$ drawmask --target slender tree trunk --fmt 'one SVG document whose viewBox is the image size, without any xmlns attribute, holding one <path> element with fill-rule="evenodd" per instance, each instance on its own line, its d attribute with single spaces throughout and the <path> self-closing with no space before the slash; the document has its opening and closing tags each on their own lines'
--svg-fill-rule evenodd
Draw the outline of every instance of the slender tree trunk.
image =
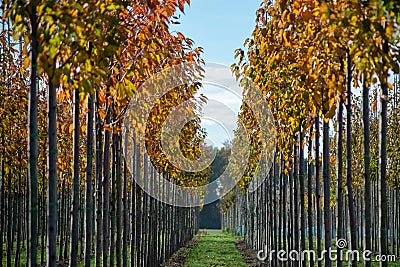
<svg viewBox="0 0 400 267">
<path fill-rule="evenodd" d="M 397 236 L 396 240 L 397 240 L 396 244 L 397 256 L 400 256 L 400 189 L 397 189 L 396 192 L 396 203 L 397 209 L 396 213 L 397 223 L 397 227 L 396 236 Z"/>
<path fill-rule="evenodd" d="M 332 244 L 332 238 L 331 229 L 332 223 L 330 203 L 331 203 L 330 198 L 330 181 L 331 183 L 330 174 L 330 156 L 329 151 L 330 153 L 329 142 L 329 123 L 324 120 L 323 127 L 323 175 L 324 197 L 324 224 L 325 250 L 328 251 Z M 325 257 L 325 267 L 331 267 L 332 265 L 331 259 L 329 257 Z"/>
<path fill-rule="evenodd" d="M 108 266 L 109 246 L 109 215 L 110 197 L 109 192 L 110 170 L 110 129 L 106 129 L 104 135 L 104 150 L 103 173 L 102 187 L 103 197 L 103 212 L 102 216 L 103 222 L 102 228 L 103 238 L 102 246 L 103 244 L 103 257 L 102 259 L 104 267 Z M 111 113 L 109 104 L 107 104 L 106 119 L 106 123 L 108 127 L 111 121 L 110 114 Z M 110 93 L 107 87 L 107 99 Z"/>
<path fill-rule="evenodd" d="M 96 232 L 96 243 L 95 260 L 96 266 L 100 266 L 101 262 L 102 248 L 102 222 L 103 224 L 102 217 L 102 176 L 103 154 L 103 138 L 102 134 L 103 132 L 102 121 L 99 115 L 99 112 L 96 112 L 96 117 L 95 115 L 96 123 L 96 173 Z M 96 110 L 98 110 L 100 105 L 97 93 L 96 94 Z"/>
<path fill-rule="evenodd" d="M 379 214 L 378 227 L 379 231 L 378 235 L 379 243 L 379 255 L 387 255 L 388 253 L 387 243 L 388 239 L 387 234 L 388 225 L 387 206 L 387 190 L 386 179 L 387 157 L 387 110 L 388 94 L 387 75 L 387 71 L 385 71 L 383 80 L 381 82 L 381 89 L 379 123 L 379 153 L 378 176 L 379 197 L 378 208 Z M 385 54 L 389 51 L 388 43 L 384 40 L 383 49 Z M 380 264 L 381 267 L 387 267 L 387 262 L 381 261 Z"/>
<path fill-rule="evenodd" d="M 65 187 L 66 179 L 64 178 L 62 179 L 61 190 L 61 207 L 60 214 L 61 212 L 60 221 L 61 226 L 60 229 L 60 237 L 59 256 L 59 261 L 63 260 L 62 259 L 63 245 L 64 247 L 65 241 L 65 226 L 64 228 L 65 222 L 65 208 L 66 204 Z"/>
<path fill-rule="evenodd" d="M 13 224 L 12 217 L 13 219 L 13 208 L 12 206 L 13 198 L 12 194 L 13 188 L 11 180 L 13 174 L 11 172 L 7 174 L 7 192 L 8 190 L 7 199 L 7 229 L 6 238 L 7 242 L 6 247 L 6 265 L 7 267 L 11 267 L 11 263 L 12 259 L 11 256 L 13 248 L 12 232 Z"/>
<path fill-rule="evenodd" d="M 343 221 L 344 223 L 343 212 L 343 157 L 342 159 L 343 151 L 343 100 L 341 97 L 339 104 L 337 119 L 338 126 L 337 133 L 337 240 L 345 238 L 343 232 L 344 228 Z M 342 262 L 339 256 L 337 262 L 337 267 L 342 267 Z M 338 255 L 340 255 L 341 248 L 337 248 L 338 250 Z"/>
<path fill-rule="evenodd" d="M 116 247 L 115 244 L 116 238 L 115 240 L 116 220 L 116 161 L 117 134 L 115 130 L 113 130 L 112 137 L 112 143 L 111 148 L 112 146 L 111 161 L 111 202 L 110 211 L 111 217 L 110 240 L 110 262 L 109 266 L 114 266 L 115 258 L 115 251 Z"/>
<path fill-rule="evenodd" d="M 20 164 L 18 176 L 18 191 L 16 195 L 17 197 L 16 202 L 17 200 L 17 208 L 16 212 L 17 220 L 17 227 L 16 225 L 17 230 L 16 251 L 15 256 L 15 260 L 14 262 L 15 266 L 20 266 L 20 262 L 21 248 L 20 244 L 22 235 L 22 226 L 23 216 L 22 212 L 23 202 L 22 186 L 21 182 L 22 170 L 22 153 L 23 152 L 19 151 L 19 164 Z"/>
<path fill-rule="evenodd" d="M 40 238 L 41 246 L 40 265 L 44 265 L 45 263 L 46 247 L 46 229 L 48 226 L 46 223 L 46 195 L 48 191 L 46 191 L 47 187 L 46 186 L 46 175 L 44 171 L 42 174 L 42 179 L 41 194 L 40 199 L 41 197 L 41 203 L 39 206 L 39 217 L 41 221 L 41 228 L 38 239 Z M 43 164 L 44 167 L 46 164 L 44 159 Z"/>
<path fill-rule="evenodd" d="M 80 123 L 79 119 L 80 111 L 80 103 L 79 90 L 75 89 L 74 94 L 73 129 L 73 169 L 73 174 L 72 197 L 71 224 L 70 257 L 69 265 L 72 267 L 76 267 L 78 262 L 78 245 L 79 235 L 78 237 L 79 229 L 79 217 L 80 195 L 80 170 L 79 153 L 80 131 Z"/>
<path fill-rule="evenodd" d="M 85 208 L 80 208 L 79 210 L 79 214 L 78 219 L 79 217 L 78 226 L 79 227 L 78 234 L 78 249 L 79 247 L 78 254 L 78 260 L 79 260 L 84 257 L 85 243 L 84 245 L 85 225 L 85 221 L 84 223 L 85 215 Z M 80 190 L 80 207 L 85 207 L 84 197 L 85 195 L 85 190 Z"/>
<path fill-rule="evenodd" d="M 0 189 L 1 187 L 0 194 L 0 202 L 1 200 L 0 206 L 0 210 L 2 214 L 5 214 L 5 199 L 4 194 L 5 196 L 5 189 L 4 191 L 5 185 L 5 175 L 4 158 L 5 152 L 4 154 L 5 149 L 4 140 L 4 136 L 2 139 L 2 145 L 3 151 L 2 155 L 1 168 L 1 172 Z M 1 216 L 0 219 L 0 267 L 3 267 L 3 253 L 4 239 L 3 237 L 5 228 L 4 225 L 5 220 L 5 216 Z"/>
<path fill-rule="evenodd" d="M 131 253 L 130 257 L 130 261 L 131 265 L 135 265 L 136 261 L 137 246 L 136 237 L 136 233 L 137 229 L 136 225 L 137 219 L 136 206 L 137 208 L 136 195 L 136 182 L 134 179 L 134 175 L 136 175 L 136 146 L 134 138 L 132 138 L 132 145 L 131 150 L 133 151 L 132 155 L 131 178 L 130 180 L 131 184 L 131 221 L 130 252 Z M 128 153 L 124 154 L 127 155 Z"/>
<path fill-rule="evenodd" d="M 1 147 L 2 153 L 0 157 L 1 169 L 0 168 L 1 173 L 0 184 L 0 210 L 1 214 L 5 214 L 4 203 L 4 184 L 5 180 L 4 179 L 5 175 L 4 160 L 5 162 L 4 156 L 5 158 L 5 138 L 0 132 L 1 142 Z M 3 251 L 4 241 L 3 237 L 4 227 L 4 217 L 6 216 L 1 216 L 0 219 L 0 267 L 3 267 Z M 5 58 L 4 60 L 5 54 L 1 49 L 4 46 L 0 46 L 0 60 L 5 63 Z M 2 26 L 1 31 L 3 32 L 5 28 L 5 19 L 1 24 Z M 4 65 L 3 70 L 3 74 L 5 77 L 4 73 L 6 68 Z M 1 84 L 1 86 L 4 86 L 4 80 Z M 4 12 L 4 8 L 3 6 L 2 12 Z"/>
<path fill-rule="evenodd" d="M 283 230 L 282 234 L 283 236 L 283 240 L 282 249 L 288 249 L 288 245 L 287 238 L 289 230 L 288 228 L 287 215 L 287 176 L 284 172 L 285 166 L 285 161 L 282 156 L 282 183 L 282 220 Z M 264 208 L 266 203 L 265 204 L 266 195 L 264 198 Z M 267 210 L 264 211 L 267 213 Z"/>
<path fill-rule="evenodd" d="M 294 208 L 294 249 L 298 251 L 300 251 L 300 237 L 299 233 L 300 229 L 299 220 L 299 194 L 298 189 L 299 171 L 299 147 L 295 143 L 294 150 L 294 158 L 293 189 L 293 194 L 294 202 L 293 200 Z M 299 263 L 297 260 L 293 262 L 297 267 Z"/>
<path fill-rule="evenodd" d="M 346 176 L 346 181 L 348 197 L 348 202 L 350 225 L 350 244 L 353 251 L 357 249 L 357 239 L 356 235 L 357 231 L 356 220 L 356 213 L 354 201 L 353 187 L 352 182 L 353 181 L 352 176 L 352 137 L 351 133 L 352 127 L 352 96 L 351 87 L 352 73 L 351 58 L 349 54 L 347 54 L 347 103 L 346 107 L 347 111 L 346 144 L 347 165 Z M 357 266 L 357 260 L 352 260 L 352 266 L 355 267 Z"/>
<path fill-rule="evenodd" d="M 135 192 L 135 196 L 136 198 L 135 200 L 136 204 L 135 211 L 136 218 L 135 216 L 136 228 L 135 236 L 136 252 L 136 265 L 140 267 L 142 262 L 141 251 L 143 241 L 143 239 L 141 239 L 141 235 L 143 226 L 141 222 L 142 222 L 142 215 L 143 211 L 142 209 L 143 205 L 142 198 L 142 191 L 140 187 L 141 186 L 135 185 L 136 190 Z M 134 160 L 135 168 L 135 173 L 136 179 L 141 179 L 141 153 L 139 145 L 136 145 L 134 152 L 135 154 L 135 162 Z"/>
<path fill-rule="evenodd" d="M 289 210 L 288 219 L 290 227 L 288 236 L 289 240 L 288 241 L 290 250 L 296 250 L 294 239 L 294 231 L 295 233 L 294 226 L 294 215 L 293 217 L 294 211 L 294 206 L 293 202 L 294 202 L 293 194 L 293 190 L 292 186 L 293 182 L 293 177 L 294 173 L 292 168 L 289 172 L 289 180 L 288 184 L 289 196 Z M 268 193 L 267 206 L 269 206 L 270 198 L 269 200 L 270 195 Z M 268 211 L 270 217 L 271 210 Z"/>
<path fill-rule="evenodd" d="M 87 159 L 86 164 L 86 181 L 85 200 L 86 204 L 85 219 L 85 257 L 84 259 L 85 263 L 85 267 L 90 267 L 91 254 L 92 234 L 92 220 L 93 222 L 92 213 L 93 209 L 92 196 L 92 182 L 93 160 L 93 149 L 94 131 L 93 127 L 94 111 L 93 95 L 92 94 L 88 96 L 88 101 L 87 126 L 87 140 L 86 155 Z"/>
<path fill-rule="evenodd" d="M 317 246 L 317 253 L 318 257 L 320 257 L 322 249 L 322 215 L 320 203 L 321 201 L 321 195 L 320 172 L 320 158 L 319 154 L 320 138 L 320 133 L 319 118 L 320 117 L 316 116 L 315 121 L 316 134 L 315 135 L 315 176 L 316 190 L 315 188 L 316 194 L 316 212 L 317 222 L 316 226 Z M 322 262 L 318 260 L 318 267 L 322 267 Z"/>
<path fill-rule="evenodd" d="M 390 187 L 390 214 L 389 212 L 390 220 L 389 226 L 390 236 L 390 253 L 395 254 L 394 247 L 395 240 L 394 239 L 394 192 Z"/>
<path fill-rule="evenodd" d="M 67 205 L 65 209 L 66 214 L 66 218 L 65 223 L 64 225 L 66 234 L 65 233 L 66 241 L 65 239 L 64 254 L 64 259 L 67 260 L 68 258 L 68 245 L 70 238 L 70 227 L 69 223 L 71 218 L 70 213 L 71 203 L 71 199 L 70 194 L 72 193 L 70 187 L 68 187 L 67 192 Z"/>
<path fill-rule="evenodd" d="M 129 213 L 128 198 L 129 194 L 128 189 L 128 171 L 127 160 L 126 157 L 123 161 L 124 166 L 123 169 L 123 190 L 122 195 L 123 211 L 122 209 L 123 215 L 123 235 L 122 250 L 123 260 L 122 265 L 123 267 L 127 267 L 128 265 L 128 250 L 129 230 L 129 226 L 130 226 L 128 222 Z M 126 156 L 128 154 L 127 145 L 128 139 L 128 135 L 126 132 L 124 135 L 124 151 Z M 133 230 L 132 228 L 131 231 Z"/>
<path fill-rule="evenodd" d="M 28 189 L 29 199 L 28 207 L 29 213 L 29 225 L 28 223 L 29 244 L 27 248 L 28 254 L 28 266 L 33 267 L 37 267 L 37 246 L 38 208 L 38 176 L 37 172 L 38 158 L 38 108 L 37 85 L 37 68 L 38 46 L 38 41 L 37 30 L 38 26 L 37 7 L 33 2 L 31 6 L 31 13 L 30 17 L 31 29 L 30 35 L 31 45 L 31 63 L 29 101 L 29 118 L 28 122 L 29 126 L 28 150 L 29 166 L 29 170 L 28 174 L 29 180 L 29 191 Z"/>
<path fill-rule="evenodd" d="M 284 181 L 285 177 L 284 170 L 284 163 L 282 155 L 280 155 L 280 161 L 279 192 L 279 227 L 277 228 L 281 229 L 278 233 L 279 237 L 278 239 L 279 243 L 278 246 L 278 250 L 284 249 L 285 239 L 281 236 L 285 237 L 285 225 L 283 221 L 284 207 L 284 198 L 285 186 Z M 264 232 L 265 228 L 264 226 L 266 210 L 263 202 L 265 195 L 265 191 L 264 191 L 262 186 L 260 187 L 262 195 L 262 196 L 260 204 L 261 203 L 263 210 L 263 215 L 261 223 L 262 228 L 262 232 L 261 237 L 264 238 Z M 262 245 L 266 244 L 262 241 Z"/>
<path fill-rule="evenodd" d="M 57 174 L 57 132 L 56 134 L 57 126 L 57 118 L 56 89 L 50 80 L 49 84 L 48 101 L 48 172 L 48 187 L 47 192 L 48 196 L 47 201 L 47 214 L 48 218 L 47 237 L 47 267 L 55 267 L 57 258 L 56 252 L 57 242 L 57 183 L 58 179 Z"/>
<path fill-rule="evenodd" d="M 307 163 L 308 167 L 307 188 L 307 203 L 308 213 L 307 218 L 308 216 L 308 249 L 312 251 L 314 250 L 313 229 L 313 220 L 312 205 L 313 201 L 312 178 L 312 170 L 311 166 L 312 166 L 311 162 L 312 156 L 312 135 L 313 129 L 311 126 L 310 133 L 310 134 L 308 146 L 308 161 Z M 310 266 L 314 266 L 314 261 L 312 257 L 310 259 Z"/>
<path fill-rule="evenodd" d="M 278 231 L 277 226 L 277 205 L 278 201 L 277 196 L 277 183 L 278 175 L 277 171 L 276 152 L 274 155 L 273 172 L 271 173 L 272 179 L 270 180 L 274 183 L 271 185 L 272 193 L 272 203 L 273 207 L 272 218 L 272 225 L 273 233 L 272 231 L 273 244 L 272 248 L 277 251 L 277 243 L 278 239 L 277 235 Z M 259 219 L 258 212 L 259 208 L 258 204 L 259 204 L 258 200 L 259 198 L 258 194 L 257 194 L 254 199 L 254 213 L 257 217 L 256 216 L 257 220 Z M 274 257 L 274 261 L 273 263 L 277 265 L 277 257 Z M 259 227 L 258 221 L 256 225 L 258 231 L 258 225 Z M 257 239 L 259 235 L 257 231 Z M 258 251 L 261 248 L 257 248 Z M 257 193 L 258 191 L 253 192 Z"/>
<path fill-rule="evenodd" d="M 117 229 L 116 236 L 116 261 L 117 267 L 121 267 L 122 263 L 122 186 L 122 182 L 121 157 L 122 153 L 121 148 L 121 134 L 120 131 L 117 135 L 116 149 L 117 147 L 116 154 L 116 203 L 117 207 L 116 208 L 116 231 Z"/>
<path fill-rule="evenodd" d="M 300 210 L 301 214 L 300 219 L 301 219 L 300 224 L 300 251 L 304 251 L 306 248 L 306 222 L 305 199 L 305 181 L 304 181 L 306 177 L 305 173 L 304 152 L 304 138 L 303 125 L 301 125 L 300 131 L 299 136 L 300 134 L 299 151 L 299 174 L 300 196 Z M 301 266 L 305 266 L 305 261 L 301 261 Z"/>
<path fill-rule="evenodd" d="M 365 78 L 364 76 L 363 87 L 363 123 L 364 127 L 363 131 L 364 137 L 364 183 L 365 189 L 364 187 L 365 215 L 365 245 L 364 250 L 372 250 L 371 243 L 371 188 L 370 165 L 370 131 L 369 108 L 369 88 L 366 84 Z M 369 261 L 365 261 L 365 267 L 371 267 L 371 262 Z"/>
<path fill-rule="evenodd" d="M 142 255 L 143 262 L 145 266 L 148 266 L 148 258 L 147 256 L 148 250 L 147 250 L 149 238 L 148 235 L 149 231 L 148 222 L 148 187 L 148 156 L 144 151 L 143 156 L 143 162 L 144 160 L 143 169 L 143 173 L 145 181 L 143 193 L 143 214 L 142 212 L 143 220 L 143 225 L 142 232 L 143 238 Z M 175 221 L 176 225 L 179 222 Z"/>
</svg>

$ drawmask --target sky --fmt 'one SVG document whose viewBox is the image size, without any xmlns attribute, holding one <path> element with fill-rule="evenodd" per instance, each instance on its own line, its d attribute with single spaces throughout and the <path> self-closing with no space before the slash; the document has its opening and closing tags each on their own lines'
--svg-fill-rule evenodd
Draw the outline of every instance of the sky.
<svg viewBox="0 0 400 267">
<path fill-rule="evenodd" d="M 185 5 L 185 14 L 180 14 L 180 24 L 173 26 L 172 30 L 180 31 L 186 36 L 194 40 L 196 45 L 204 48 L 203 60 L 214 62 L 230 65 L 234 62 L 234 50 L 241 47 L 245 39 L 250 36 L 255 25 L 256 12 L 262 0 L 191 0 L 190 6 Z"/>
<path fill-rule="evenodd" d="M 262 0 L 191 0 L 190 6 L 186 5 L 184 14 L 180 14 L 179 24 L 172 26 L 171 30 L 180 32 L 194 41 L 196 46 L 201 46 L 204 50 L 202 57 L 206 62 L 211 62 L 221 64 L 228 67 L 235 62 L 234 55 L 235 49 L 243 47 L 244 40 L 248 37 L 250 37 L 255 25 L 256 12 Z M 208 143 L 216 146 L 221 147 L 224 141 L 233 139 L 233 131 L 236 126 L 236 117 L 240 107 L 241 99 L 230 90 L 220 85 L 232 84 L 234 77 L 226 77 L 226 70 L 221 66 L 218 68 L 210 67 L 206 69 L 206 75 L 216 76 L 220 75 L 221 77 L 219 85 L 206 83 L 199 92 L 209 98 L 209 103 L 205 105 L 203 109 L 204 113 L 202 120 L 202 125 L 206 130 L 208 134 Z"/>
</svg>

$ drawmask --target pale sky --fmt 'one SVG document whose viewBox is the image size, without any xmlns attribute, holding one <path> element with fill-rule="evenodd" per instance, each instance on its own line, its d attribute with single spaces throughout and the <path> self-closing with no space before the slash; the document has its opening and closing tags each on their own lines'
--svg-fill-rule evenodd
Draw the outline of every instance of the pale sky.
<svg viewBox="0 0 400 267">
<path fill-rule="evenodd" d="M 185 36 L 190 38 L 194 41 L 196 46 L 203 47 L 204 51 L 202 58 L 207 62 L 212 62 L 222 64 L 228 67 L 235 62 L 234 57 L 234 53 L 235 49 L 243 47 L 244 40 L 250 36 L 255 25 L 256 12 L 262 0 L 192 0 L 190 6 L 185 6 L 185 14 L 180 14 L 180 24 L 172 26 L 172 30 L 182 32 Z M 233 131 L 236 126 L 236 118 L 241 104 L 240 93 L 236 94 L 231 91 L 237 91 L 237 86 L 233 82 L 234 78 L 226 76 L 226 71 L 217 71 L 213 68 L 207 68 L 208 72 L 205 76 L 213 76 L 212 80 L 224 85 L 226 88 L 220 86 L 205 84 L 203 89 L 198 93 L 202 93 L 210 99 L 209 103 L 203 108 L 204 116 L 202 119 L 202 125 L 206 130 L 208 134 L 208 139 L 216 146 L 221 146 L 225 140 L 232 140 L 233 136 Z M 220 79 L 214 75 L 221 75 Z"/>
</svg>

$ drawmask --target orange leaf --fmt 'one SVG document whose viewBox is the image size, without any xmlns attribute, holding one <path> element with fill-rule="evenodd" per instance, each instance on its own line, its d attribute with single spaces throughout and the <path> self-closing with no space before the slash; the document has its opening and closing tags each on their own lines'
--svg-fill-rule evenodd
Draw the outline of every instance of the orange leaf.
<svg viewBox="0 0 400 267">
<path fill-rule="evenodd" d="M 184 0 L 178 0 L 178 5 L 181 12 L 184 12 Z"/>
<path fill-rule="evenodd" d="M 99 108 L 98 113 L 101 119 L 104 119 L 106 115 L 104 111 L 100 109 Z"/>
</svg>

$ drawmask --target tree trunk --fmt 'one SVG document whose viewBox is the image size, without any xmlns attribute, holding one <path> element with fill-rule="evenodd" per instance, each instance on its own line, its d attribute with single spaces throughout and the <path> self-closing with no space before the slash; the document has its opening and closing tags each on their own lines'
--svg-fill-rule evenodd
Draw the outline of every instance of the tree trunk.
<svg viewBox="0 0 400 267">
<path fill-rule="evenodd" d="M 337 131 L 337 197 L 337 240 L 344 238 L 343 232 L 344 228 L 343 221 L 344 223 L 343 212 L 343 156 L 342 158 L 343 152 L 343 100 L 341 97 L 339 104 L 337 119 L 338 126 Z M 337 267 L 342 267 L 342 262 L 339 256 L 337 262 Z M 338 250 L 338 255 L 339 255 L 341 248 L 337 248 Z"/>
<path fill-rule="evenodd" d="M 357 239 L 356 234 L 357 230 L 356 219 L 356 212 L 354 204 L 354 198 L 352 180 L 352 137 L 351 133 L 352 115 L 352 100 L 351 83 L 352 77 L 351 62 L 351 58 L 349 54 L 347 54 L 347 101 L 346 107 L 347 111 L 346 144 L 347 167 L 346 174 L 346 181 L 348 197 L 348 202 L 350 225 L 350 242 L 351 248 L 354 252 L 357 248 Z M 357 266 L 357 260 L 352 260 L 352 266 L 355 267 Z"/>
<path fill-rule="evenodd" d="M 29 122 L 28 120 L 29 128 L 28 148 L 29 168 L 28 174 L 29 180 L 29 190 L 28 188 L 29 200 L 28 206 L 29 212 L 29 225 L 28 223 L 29 244 L 27 248 L 28 254 L 27 262 L 30 267 L 37 267 L 37 238 L 38 216 L 38 179 L 37 175 L 38 155 L 38 108 L 37 85 L 37 67 L 38 47 L 37 30 L 38 26 L 37 7 L 33 1 L 31 8 L 30 22 L 31 26 L 30 38 L 31 42 L 31 65 L 30 80 L 29 103 L 28 111 L 29 113 Z"/>
<path fill-rule="evenodd" d="M 47 212 L 48 219 L 47 238 L 47 266 L 55 267 L 56 265 L 57 228 L 57 183 L 58 179 L 57 174 L 57 136 L 56 132 L 57 128 L 57 114 L 56 93 L 56 89 L 53 85 L 51 81 L 49 81 L 48 104 L 48 174 L 48 187 L 47 191 L 48 195 Z"/>
<path fill-rule="evenodd" d="M 136 146 L 134 138 L 132 138 L 132 145 L 131 149 L 133 152 L 131 158 L 132 156 L 132 164 L 130 173 L 131 179 L 130 178 L 131 186 L 131 200 L 130 198 L 131 206 L 131 217 L 130 215 L 131 220 L 130 253 L 131 253 L 130 257 L 130 261 L 131 265 L 135 265 L 136 263 L 136 253 L 137 249 L 136 234 L 137 229 L 136 225 L 137 217 L 136 209 L 138 202 L 137 204 L 136 197 L 136 180 L 135 182 L 134 177 L 136 174 Z M 124 154 L 128 156 L 128 153 Z"/>
<path fill-rule="evenodd" d="M 304 181 L 306 177 L 305 173 L 304 154 L 304 137 L 303 126 L 301 123 L 300 130 L 300 134 L 299 132 L 300 137 L 299 148 L 299 174 L 300 196 L 300 214 L 301 212 L 300 219 L 301 219 L 300 224 L 300 251 L 304 251 L 306 248 L 306 222 L 305 199 L 305 181 Z M 305 266 L 305 261 L 301 261 L 301 266 Z"/>
<path fill-rule="evenodd" d="M 102 201 L 103 205 L 103 210 L 102 217 L 103 223 L 102 227 L 103 239 L 102 246 L 103 244 L 103 255 L 102 259 L 104 267 L 108 266 L 109 242 L 109 211 L 110 197 L 109 192 L 110 170 L 110 129 L 105 129 L 104 138 L 104 150 L 103 173 L 102 187 L 103 197 Z M 109 128 L 111 120 L 110 115 L 110 107 L 108 103 L 106 106 L 107 111 L 106 116 L 106 123 Z M 110 93 L 108 87 L 106 95 L 108 99 Z"/>
<path fill-rule="evenodd" d="M 0 206 L 0 210 L 4 215 L 5 213 L 5 180 L 4 155 L 5 155 L 4 150 L 5 152 L 4 138 L 2 138 L 2 146 L 3 150 L 1 162 L 1 172 L 0 189 L 1 187 L 0 194 L 0 202 L 1 200 Z M 5 227 L 5 216 L 1 216 L 0 219 L 0 267 L 3 267 L 3 254 L 4 238 L 3 238 Z"/>
<path fill-rule="evenodd" d="M 20 164 L 18 176 L 18 191 L 16 194 L 16 198 L 17 208 L 16 212 L 17 220 L 17 227 L 16 225 L 17 232 L 16 249 L 15 256 L 15 260 L 14 262 L 15 266 L 20 266 L 20 262 L 21 248 L 20 244 L 22 235 L 22 228 L 23 214 L 22 210 L 23 204 L 23 197 L 21 181 L 22 171 L 22 153 L 23 152 L 19 151 L 19 164 Z"/>
<path fill-rule="evenodd" d="M 86 177 L 85 200 L 86 204 L 85 217 L 85 254 L 84 261 L 85 267 L 90 267 L 91 252 L 92 234 L 92 220 L 93 222 L 92 213 L 93 209 L 92 196 L 92 182 L 93 160 L 93 149 L 94 131 L 93 127 L 94 111 L 93 95 L 91 93 L 88 98 L 88 102 L 87 125 L 87 140 L 86 155 L 87 159 L 86 164 Z"/>
<path fill-rule="evenodd" d="M 122 266 L 124 267 L 128 267 L 128 250 L 129 230 L 129 226 L 130 226 L 128 222 L 129 214 L 128 198 L 129 194 L 128 189 L 128 172 L 127 159 L 124 159 L 123 162 L 124 165 L 123 170 L 123 189 L 122 193 L 123 215 L 123 234 L 122 251 L 123 261 Z M 126 156 L 128 154 L 127 145 L 128 139 L 128 135 L 125 131 L 124 138 L 124 150 Z M 132 228 L 131 231 L 133 230 Z"/>
<path fill-rule="evenodd" d="M 378 235 L 379 243 L 379 255 L 388 255 L 387 242 L 388 241 L 387 234 L 387 226 L 388 222 L 387 215 L 387 191 L 386 178 L 387 156 L 387 108 L 388 94 L 387 75 L 387 71 L 385 71 L 383 80 L 381 82 L 380 112 L 379 121 L 379 153 L 378 176 L 379 197 L 378 206 L 379 215 L 378 226 L 379 231 Z M 386 55 L 388 51 L 388 43 L 384 40 L 383 51 Z M 387 262 L 381 261 L 380 264 L 381 267 L 387 267 Z"/>
<path fill-rule="evenodd" d="M 294 249 L 298 251 L 300 251 L 300 237 L 299 233 L 300 229 L 299 220 L 299 196 L 298 189 L 299 171 L 298 173 L 299 167 L 299 156 L 298 154 L 299 148 L 297 144 L 295 144 L 294 147 L 294 158 L 293 189 L 293 195 L 294 201 L 293 199 L 294 209 Z M 296 267 L 298 264 L 298 260 L 294 261 Z"/>
<path fill-rule="evenodd" d="M 365 215 L 365 245 L 364 250 L 372 250 L 371 245 L 371 189 L 370 166 L 370 132 L 369 109 L 369 88 L 366 84 L 365 78 L 364 76 L 363 87 L 363 123 L 364 127 L 363 131 L 364 147 L 364 187 Z M 371 267 L 371 261 L 365 261 L 365 267 Z"/>
<path fill-rule="evenodd" d="M 7 174 L 7 192 L 8 190 L 7 199 L 7 226 L 6 241 L 7 239 L 6 246 L 6 265 L 7 267 L 11 267 L 11 263 L 12 259 L 11 256 L 13 248 L 12 231 L 13 226 L 13 222 L 12 220 L 14 211 L 12 206 L 13 198 L 12 194 L 13 188 L 11 178 L 12 180 L 12 172 L 11 172 Z"/>
<path fill-rule="evenodd" d="M 317 246 L 317 253 L 318 257 L 320 257 L 322 249 L 322 214 L 320 204 L 321 200 L 321 196 L 320 173 L 320 158 L 319 154 L 320 138 L 320 133 L 319 118 L 320 117 L 316 116 L 315 121 L 316 134 L 315 135 L 315 180 L 316 186 L 315 190 L 316 198 L 316 212 L 317 222 L 316 226 Z M 322 261 L 317 261 L 318 267 L 322 267 Z"/>
<path fill-rule="evenodd" d="M 75 89 L 74 94 L 74 108 L 73 115 L 74 113 L 73 122 L 73 161 L 73 174 L 72 197 L 71 224 L 71 236 L 70 251 L 70 255 L 69 266 L 73 267 L 77 266 L 78 260 L 78 239 L 79 225 L 80 187 L 79 145 L 80 139 L 80 121 L 79 123 L 80 105 L 79 90 Z"/>
<path fill-rule="evenodd" d="M 102 176 L 103 154 L 103 137 L 102 133 L 103 133 L 102 121 L 99 115 L 99 112 L 96 112 L 95 120 L 96 120 L 95 126 L 96 130 L 96 191 L 96 241 L 95 260 L 96 266 L 101 266 L 102 244 L 102 239 L 103 235 L 102 228 L 102 207 L 103 209 L 102 200 Z M 100 105 L 97 93 L 96 94 L 96 110 L 100 109 Z"/>
<path fill-rule="evenodd" d="M 116 206 L 117 204 L 116 210 L 117 214 L 116 215 L 116 231 L 117 229 L 116 236 L 116 261 L 117 267 L 121 267 L 122 263 L 122 207 L 122 180 L 121 161 L 121 157 L 122 153 L 121 148 L 121 134 L 120 132 L 117 134 L 116 151 Z"/>
<path fill-rule="evenodd" d="M 310 134 L 308 146 L 308 159 L 307 163 L 308 167 L 307 188 L 307 200 L 308 216 L 307 214 L 308 220 L 308 249 L 312 251 L 314 250 L 313 237 L 313 219 L 312 206 L 313 200 L 312 179 L 312 170 L 311 166 L 312 166 L 311 162 L 310 162 L 312 158 L 312 136 L 313 128 L 310 129 Z M 314 266 L 314 261 L 312 257 L 311 256 L 310 262 L 310 266 Z"/>
<path fill-rule="evenodd" d="M 65 222 L 66 216 L 65 216 L 66 196 L 65 189 L 66 179 L 64 178 L 62 179 L 61 190 L 61 207 L 60 214 L 61 212 L 60 221 L 60 226 L 61 224 L 60 231 L 60 238 L 59 257 L 59 261 L 63 260 L 62 259 L 63 247 L 65 244 L 65 234 L 66 236 L 65 230 L 65 226 L 64 228 Z"/>
<path fill-rule="evenodd" d="M 330 205 L 331 201 L 330 200 L 330 158 L 329 151 L 330 153 L 329 142 L 329 120 L 327 123 L 324 118 L 323 129 L 323 175 L 324 197 L 324 224 L 325 250 L 328 251 L 331 246 L 331 241 L 332 237 L 331 232 L 331 228 L 332 222 Z M 331 259 L 329 257 L 325 257 L 325 267 L 331 267 L 332 265 Z"/>
<path fill-rule="evenodd" d="M 110 261 L 109 266 L 114 266 L 115 258 L 115 251 L 116 247 L 115 244 L 116 238 L 115 240 L 116 220 L 116 197 L 117 199 L 116 192 L 116 157 L 117 151 L 116 153 L 117 147 L 117 133 L 114 129 L 112 135 L 112 141 L 111 149 L 112 147 L 111 160 L 111 196 L 110 213 L 111 218 L 110 239 Z"/>
</svg>

